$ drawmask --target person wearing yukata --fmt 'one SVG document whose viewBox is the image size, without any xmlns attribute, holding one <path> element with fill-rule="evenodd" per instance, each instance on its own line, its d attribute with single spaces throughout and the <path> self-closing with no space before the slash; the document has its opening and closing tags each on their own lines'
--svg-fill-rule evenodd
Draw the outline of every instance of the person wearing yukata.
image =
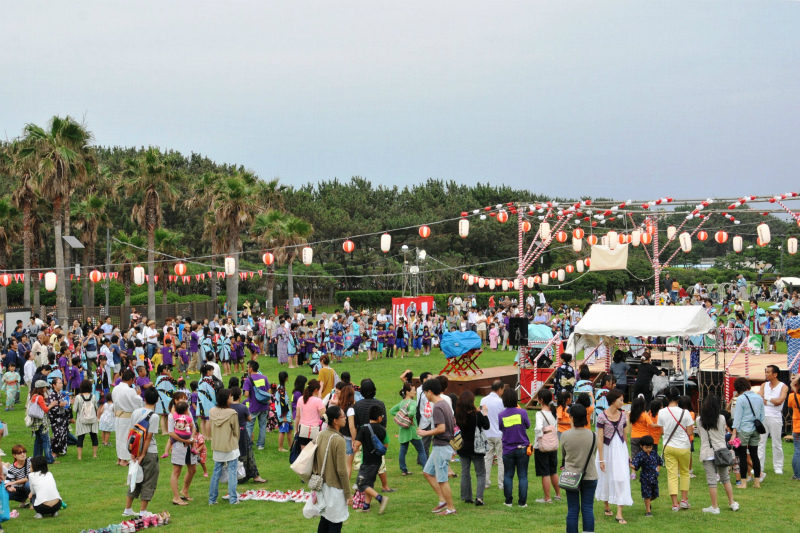
<svg viewBox="0 0 800 533">
<path fill-rule="evenodd" d="M 155 382 L 155 388 L 158 393 L 159 397 L 155 407 L 155 413 L 159 416 L 163 435 L 168 433 L 168 427 L 167 418 L 169 414 L 168 406 L 172 400 L 172 396 L 176 389 L 176 382 L 171 376 L 169 366 L 162 364 L 157 369 L 158 376 Z"/>
<path fill-rule="evenodd" d="M 198 386 L 197 395 L 198 393 L 198 400 L 197 404 L 198 412 L 201 422 L 201 433 L 206 437 L 210 436 L 210 423 L 209 418 L 211 410 L 216 404 L 216 393 L 213 379 L 214 367 L 210 365 L 206 364 L 201 367 L 201 374 L 203 377 Z"/>
</svg>

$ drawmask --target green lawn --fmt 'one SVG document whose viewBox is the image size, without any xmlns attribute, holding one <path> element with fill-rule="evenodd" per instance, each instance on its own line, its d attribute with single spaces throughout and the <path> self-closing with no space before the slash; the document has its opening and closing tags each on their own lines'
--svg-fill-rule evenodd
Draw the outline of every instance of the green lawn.
<svg viewBox="0 0 800 533">
<path fill-rule="evenodd" d="M 414 467 L 415 476 L 401 478 L 397 461 L 398 445 L 395 439 L 387 456 L 390 485 L 400 490 L 392 495 L 386 514 L 380 517 L 375 511 L 366 516 L 352 512 L 345 526 L 346 531 L 397 531 L 404 530 L 454 532 L 474 530 L 476 521 L 483 527 L 498 528 L 504 531 L 529 531 L 534 527 L 539 533 L 561 532 L 565 529 L 566 502 L 546 506 L 534 504 L 533 500 L 542 496 L 541 483 L 535 478 L 532 461 L 530 466 L 529 509 L 504 508 L 502 493 L 496 487 L 496 476 L 485 498 L 487 506 L 480 508 L 457 503 L 458 515 L 450 517 L 433 516 L 429 511 L 437 502 L 416 464 L 414 450 L 409 451 L 409 465 Z M 735 491 L 742 510 L 736 513 L 725 511 L 719 516 L 705 516 L 700 509 L 710 504 L 702 467 L 696 452 L 690 500 L 694 508 L 687 512 L 671 513 L 665 475 L 662 475 L 661 498 L 653 503 L 655 518 L 645 521 L 638 483 L 633 482 L 634 507 L 626 510 L 629 528 L 637 529 L 645 524 L 653 532 L 672 532 L 685 528 L 702 532 L 715 532 L 727 530 L 756 531 L 768 517 L 770 529 L 790 531 L 796 527 L 798 482 L 790 481 L 792 444 L 784 442 L 785 474 L 779 478 L 768 467 L 768 476 L 761 490 Z M 127 469 L 116 467 L 114 447 L 101 447 L 100 458 L 93 460 L 87 447 L 82 463 L 76 460 L 74 448 L 52 468 L 61 494 L 68 505 L 55 519 L 34 520 L 32 511 L 24 510 L 21 517 L 3 524 L 7 531 L 76 533 L 120 522 L 125 499 L 125 480 Z M 156 512 L 167 510 L 174 516 L 172 528 L 196 532 L 266 530 L 287 533 L 316 531 L 317 523 L 302 517 L 302 503 L 245 502 L 233 508 L 222 502 L 216 507 L 207 507 L 208 479 L 199 475 L 193 482 L 191 494 L 196 500 L 186 507 L 172 506 L 169 486 L 170 462 L 166 459 L 161 461 L 159 487 L 149 510 Z M 398 401 L 399 375 L 409 367 L 417 374 L 423 371 L 438 371 L 444 364 L 443 355 L 405 359 L 384 359 L 373 362 L 346 362 L 336 367 L 338 372 L 349 371 L 355 381 L 371 376 L 377 384 L 379 397 L 390 407 Z M 268 434 L 266 450 L 256 452 L 262 476 L 270 480 L 265 486 L 245 485 L 239 489 L 290 490 L 304 487 L 289 467 L 287 455 L 277 453 L 277 433 Z M 12 445 L 21 442 L 32 452 L 33 442 L 23 423 L 23 410 L 19 408 L 2 419 L 9 424 L 11 434 L 0 443 L 8 462 Z M 509 365 L 514 357 L 510 352 L 486 352 L 480 359 L 483 366 Z M 612 518 L 602 516 L 602 505 L 596 503 L 597 531 L 621 530 Z M 270 379 L 276 379 L 279 367 L 277 360 L 261 357 L 262 366 Z M 459 478 L 450 482 L 457 502 L 459 495 Z M 398 427 L 389 421 L 390 435 L 396 436 Z M 158 436 L 159 452 L 164 450 L 165 437 Z M 460 473 L 460 465 L 453 463 L 454 469 Z"/>
</svg>

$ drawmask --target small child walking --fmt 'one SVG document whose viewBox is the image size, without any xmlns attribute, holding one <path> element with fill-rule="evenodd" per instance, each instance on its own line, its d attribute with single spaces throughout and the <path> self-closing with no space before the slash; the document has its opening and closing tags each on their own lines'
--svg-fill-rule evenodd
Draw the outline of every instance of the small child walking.
<svg viewBox="0 0 800 533">
<path fill-rule="evenodd" d="M 99 420 L 99 429 L 101 435 L 103 446 L 109 446 L 110 435 L 115 431 L 115 412 L 111 395 L 106 396 L 105 406 Z"/>
<path fill-rule="evenodd" d="M 644 435 L 639 440 L 639 445 L 642 449 L 630 460 L 631 470 L 640 470 L 641 496 L 645 502 L 646 517 L 652 517 L 651 506 L 651 502 L 659 497 L 659 488 L 658 479 L 660 468 L 663 464 L 661 457 L 653 450 L 654 446 L 654 439 L 649 435 Z"/>
<path fill-rule="evenodd" d="M 3 386 L 6 391 L 6 406 L 5 411 L 13 410 L 15 402 L 16 402 L 19 394 L 21 377 L 16 368 L 17 363 L 13 361 L 7 365 L 7 370 L 3 375 Z"/>
</svg>

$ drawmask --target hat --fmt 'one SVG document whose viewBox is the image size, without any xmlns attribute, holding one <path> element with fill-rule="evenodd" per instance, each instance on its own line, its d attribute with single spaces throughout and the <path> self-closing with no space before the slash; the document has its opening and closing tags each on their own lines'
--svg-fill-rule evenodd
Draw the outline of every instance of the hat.
<svg viewBox="0 0 800 533">
<path fill-rule="evenodd" d="M 47 381 L 43 380 L 37 380 L 34 385 L 34 388 L 45 388 L 50 387 L 50 385 Z"/>
</svg>

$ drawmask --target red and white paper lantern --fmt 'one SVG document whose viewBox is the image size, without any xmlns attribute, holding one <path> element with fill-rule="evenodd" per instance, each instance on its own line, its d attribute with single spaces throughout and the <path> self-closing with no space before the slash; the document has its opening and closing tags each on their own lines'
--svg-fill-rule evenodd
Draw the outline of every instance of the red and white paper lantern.
<svg viewBox="0 0 800 533">
<path fill-rule="evenodd" d="M 92 283 L 97 283 L 101 281 L 103 277 L 101 272 L 95 269 L 90 272 L 89 277 L 90 281 L 94 282 Z"/>
<path fill-rule="evenodd" d="M 419 233 L 420 237 L 424 238 L 428 238 L 430 236 L 431 232 L 430 228 L 426 225 L 424 225 L 419 228 Z"/>
<path fill-rule="evenodd" d="M 178 262 L 174 267 L 174 271 L 177 276 L 183 276 L 187 273 L 186 272 L 187 269 L 185 264 L 181 262 Z"/>
<path fill-rule="evenodd" d="M 728 233 L 722 230 L 716 232 L 714 238 L 717 243 L 722 244 L 726 243 L 728 239 Z"/>
<path fill-rule="evenodd" d="M 268 266 L 273 264 L 275 260 L 275 258 L 274 254 L 270 252 L 267 252 L 262 255 L 262 260 L 264 264 Z"/>
<path fill-rule="evenodd" d="M 353 253 L 355 247 L 354 242 L 348 239 L 343 242 L 343 250 L 347 253 Z"/>
</svg>

